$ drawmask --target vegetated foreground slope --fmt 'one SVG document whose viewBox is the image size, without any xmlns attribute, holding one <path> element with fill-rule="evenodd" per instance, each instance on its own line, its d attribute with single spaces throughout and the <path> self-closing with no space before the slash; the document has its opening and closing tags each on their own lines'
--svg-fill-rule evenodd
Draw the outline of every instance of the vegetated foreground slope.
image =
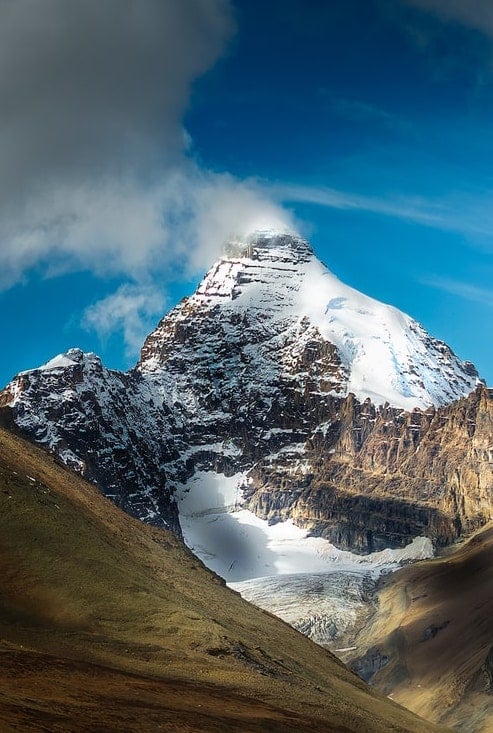
<svg viewBox="0 0 493 733">
<path fill-rule="evenodd" d="M 200 563 L 172 533 L 153 528 L 126 516 L 98 493 L 95 488 L 56 463 L 53 458 L 4 430 L 0 430 L 0 546 L 1 568 L 0 605 L 0 717 L 3 731 L 98 731 L 174 731 L 331 731 L 369 733 L 446 730 L 421 720 L 370 689 L 335 658 L 274 617 L 246 603 Z"/>
<path fill-rule="evenodd" d="M 493 728 L 493 525 L 490 523 L 459 548 L 439 559 L 410 566 L 386 578 L 379 595 L 374 615 L 357 637 L 350 639 L 354 649 L 346 655 L 356 670 L 384 693 L 427 718 L 446 723 L 465 733 L 490 733 Z"/>
</svg>

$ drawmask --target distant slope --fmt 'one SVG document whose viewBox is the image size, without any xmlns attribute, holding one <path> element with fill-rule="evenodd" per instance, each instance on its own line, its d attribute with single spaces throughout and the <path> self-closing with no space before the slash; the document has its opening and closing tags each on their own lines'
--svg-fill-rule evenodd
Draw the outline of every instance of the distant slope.
<svg viewBox="0 0 493 733">
<path fill-rule="evenodd" d="M 363 733 L 444 731 L 446 729 L 426 723 L 368 688 L 334 658 L 280 621 L 246 603 L 210 572 L 169 532 L 149 527 L 121 513 L 92 486 L 55 463 L 51 456 L 0 429 L 0 655 L 0 715 L 2 731 L 99 732 L 204 731 L 326 731 Z"/>
<path fill-rule="evenodd" d="M 428 561 L 406 568 L 387 578 L 378 598 L 378 605 L 371 621 L 366 620 L 365 627 L 357 637 L 347 641 L 354 649 L 347 656 L 352 658 L 352 666 L 380 690 L 427 718 L 447 723 L 466 733 L 490 733 L 493 729 L 493 526 L 491 522 L 456 551 L 434 561 Z"/>
</svg>

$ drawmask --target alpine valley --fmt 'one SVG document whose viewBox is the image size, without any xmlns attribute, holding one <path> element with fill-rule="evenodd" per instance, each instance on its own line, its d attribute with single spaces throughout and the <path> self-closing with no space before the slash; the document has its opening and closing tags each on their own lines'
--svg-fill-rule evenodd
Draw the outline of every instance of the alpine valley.
<svg viewBox="0 0 493 733">
<path fill-rule="evenodd" d="M 106 369 L 96 355 L 72 349 L 40 367 L 20 373 L 0 392 L 0 420 L 5 427 L 49 451 L 57 460 L 93 483 L 122 510 L 149 524 L 173 530 L 204 563 L 248 599 L 278 615 L 322 645 L 338 652 L 358 673 L 426 718 L 475 733 L 492 729 L 491 676 L 491 604 L 484 585 L 474 623 L 480 630 L 467 645 L 460 635 L 468 610 L 443 597 L 423 612 L 424 629 L 417 628 L 414 642 L 398 643 L 409 603 L 433 595 L 430 578 L 447 575 L 437 563 L 454 562 L 458 583 L 474 584 L 467 562 L 486 568 L 492 558 L 487 523 L 493 519 L 493 397 L 470 362 L 462 362 L 447 345 L 431 336 L 412 318 L 341 283 L 316 257 L 308 242 L 295 235 L 268 231 L 230 242 L 193 295 L 177 305 L 145 340 L 138 363 L 127 373 Z M 428 685 L 429 694 L 413 694 L 427 676 L 405 660 L 423 659 L 418 652 L 445 628 L 454 663 L 462 672 L 444 687 Z M 476 545 L 462 546 L 464 539 L 478 532 Z M 461 666 L 469 649 L 474 648 L 474 662 Z M 390 638 L 383 633 L 381 613 L 388 619 Z M 414 599 L 405 595 L 412 583 L 420 590 Z M 401 565 L 425 560 L 402 570 L 389 575 Z M 466 713 L 474 698 L 476 716 Z M 491 572 L 482 579 L 491 591 Z M 448 559 L 430 560 L 438 552 Z"/>
</svg>

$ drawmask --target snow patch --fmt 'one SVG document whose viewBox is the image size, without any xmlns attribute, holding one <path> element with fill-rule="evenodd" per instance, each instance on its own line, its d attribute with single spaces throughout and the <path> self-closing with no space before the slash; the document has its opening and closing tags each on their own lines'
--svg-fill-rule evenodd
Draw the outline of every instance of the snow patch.
<svg viewBox="0 0 493 733">
<path fill-rule="evenodd" d="M 230 583 L 274 576 L 335 571 L 370 573 L 376 578 L 384 571 L 395 569 L 404 563 L 433 556 L 433 548 L 429 538 L 416 538 L 406 548 L 394 550 L 390 549 L 364 556 L 340 550 L 323 538 L 309 537 L 307 531 L 294 525 L 293 521 L 279 522 L 272 525 L 242 507 L 242 488 L 245 484 L 246 478 L 244 473 L 238 473 L 230 477 L 218 473 L 200 471 L 187 484 L 179 486 L 176 494 L 183 535 L 187 546 L 209 567 Z"/>
<path fill-rule="evenodd" d="M 73 366 L 77 363 L 65 354 L 59 354 L 47 362 L 38 369 L 42 370 L 46 370 L 65 367 L 69 366 Z"/>
</svg>

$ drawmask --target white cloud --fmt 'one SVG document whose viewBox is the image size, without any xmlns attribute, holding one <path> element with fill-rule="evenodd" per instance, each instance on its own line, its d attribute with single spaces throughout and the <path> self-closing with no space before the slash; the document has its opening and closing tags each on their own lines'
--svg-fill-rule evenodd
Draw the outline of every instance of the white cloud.
<svg viewBox="0 0 493 733">
<path fill-rule="evenodd" d="M 196 174 L 189 175 L 185 155 L 190 142 L 182 123 L 193 80 L 217 62 L 234 30 L 229 0 L 103 0 L 15 0 L 0 0 L 0 288 L 12 285 L 33 267 L 49 273 L 84 268 L 99 273 L 112 272 L 142 279 L 158 257 L 166 260 L 166 249 L 172 245 L 167 207 L 176 195 L 185 196 L 184 179 L 190 189 Z"/>
<path fill-rule="evenodd" d="M 137 356 L 146 336 L 154 325 L 157 318 L 162 315 L 165 304 L 165 295 L 154 286 L 139 286 L 131 284 L 123 284 L 116 292 L 87 308 L 84 314 L 83 325 L 86 329 L 95 331 L 103 342 L 116 332 L 121 331 L 124 339 L 126 355 L 129 359 Z"/>
<path fill-rule="evenodd" d="M 325 187 L 316 187 L 280 184 L 271 189 L 282 201 L 291 202 L 309 203 L 331 208 L 343 210 L 358 210 L 371 212 L 408 220 L 432 226 L 442 226 L 446 220 L 446 211 L 442 205 L 432 203 L 418 197 L 395 197 L 391 198 L 366 196 Z"/>
<path fill-rule="evenodd" d="M 100 276 L 118 276 L 129 283 L 85 313 L 85 325 L 105 337 L 114 329 L 122 329 L 129 349 L 133 349 L 149 316 L 162 306 L 154 283 L 162 281 L 171 267 L 183 270 L 204 267 L 218 254 L 225 238 L 258 225 L 286 226 L 290 219 L 257 183 L 202 170 L 190 160 L 192 140 L 182 125 L 192 82 L 218 61 L 235 29 L 230 0 L 42 0 L 0 0 L 0 289 L 25 279 L 32 269 L 49 276 L 84 270 Z"/>
<path fill-rule="evenodd" d="M 475 195 L 468 193 L 452 193 L 435 200 L 417 196 L 384 196 L 376 197 L 361 195 L 330 188 L 279 184 L 271 189 L 272 194 L 276 196 L 280 201 L 308 203 L 341 210 L 364 211 L 405 220 L 445 231 L 456 232 L 468 237 L 487 248 L 491 248 L 487 241 L 493 236 L 493 191 L 484 191 Z"/>
<path fill-rule="evenodd" d="M 252 231 L 266 229 L 275 229 L 283 231 L 295 231 L 297 227 L 293 215 L 283 207 L 275 203 L 272 191 L 255 180 L 240 181 L 228 174 L 209 174 L 201 172 L 195 179 L 183 198 L 184 210 L 187 221 L 182 230 L 182 236 L 191 248 L 190 265 L 200 269 L 208 265 L 220 254 L 223 244 L 234 236 L 245 236 Z M 191 208 L 188 212 L 187 202 Z"/>
<path fill-rule="evenodd" d="M 128 357 L 134 356 L 156 318 L 164 313 L 164 295 L 157 285 L 168 277 L 171 271 L 193 273 L 210 265 L 220 254 L 225 242 L 235 236 L 243 236 L 256 229 L 274 228 L 286 231 L 295 229 L 295 224 L 288 213 L 270 200 L 263 188 L 254 181 L 239 181 L 230 175 L 209 173 L 188 165 L 176 170 L 143 194 L 139 188 L 107 189 L 101 188 L 91 192 L 64 192 L 62 212 L 73 211 L 73 215 L 59 220 L 53 211 L 53 220 L 48 226 L 32 229 L 26 249 L 27 257 L 49 247 L 51 254 L 51 273 L 57 273 L 63 268 L 86 267 L 101 275 L 116 275 L 130 278 L 133 282 L 122 286 L 113 294 L 87 309 L 82 322 L 85 328 L 96 332 L 102 341 L 114 332 L 122 330 Z M 53 233 L 57 228 L 62 229 L 56 258 L 53 251 Z M 24 243 L 20 239 L 15 243 L 18 255 Z"/>
<path fill-rule="evenodd" d="M 403 135 L 407 138 L 415 139 L 417 135 L 416 130 L 412 124 L 407 120 L 399 115 L 377 106 L 357 99 L 336 97 L 331 100 L 333 109 L 341 116 L 352 121 L 374 124 L 379 128 L 384 130 L 387 134 L 390 132 Z"/>
<path fill-rule="evenodd" d="M 22 214 L 4 226 L 4 239 L 0 254 L 1 274 L 0 285 L 8 286 L 21 277 L 22 273 L 37 264 L 44 264 L 45 270 L 52 275 L 62 271 L 88 269 L 98 274 L 133 274 L 136 278 L 147 270 L 150 260 L 162 245 L 159 189 L 151 187 L 142 188 L 136 181 L 109 180 L 96 183 L 90 187 L 82 185 L 52 185 L 26 203 Z"/>
<path fill-rule="evenodd" d="M 21 197 L 28 188 L 31 196 L 47 181 L 73 180 L 90 184 L 102 176 L 125 177 L 130 173 L 145 177 L 180 156 L 183 146 L 182 118 L 188 102 L 191 82 L 216 63 L 233 31 L 232 11 L 227 0 L 44 0 L 0 0 L 0 190 L 3 195 Z"/>
</svg>

